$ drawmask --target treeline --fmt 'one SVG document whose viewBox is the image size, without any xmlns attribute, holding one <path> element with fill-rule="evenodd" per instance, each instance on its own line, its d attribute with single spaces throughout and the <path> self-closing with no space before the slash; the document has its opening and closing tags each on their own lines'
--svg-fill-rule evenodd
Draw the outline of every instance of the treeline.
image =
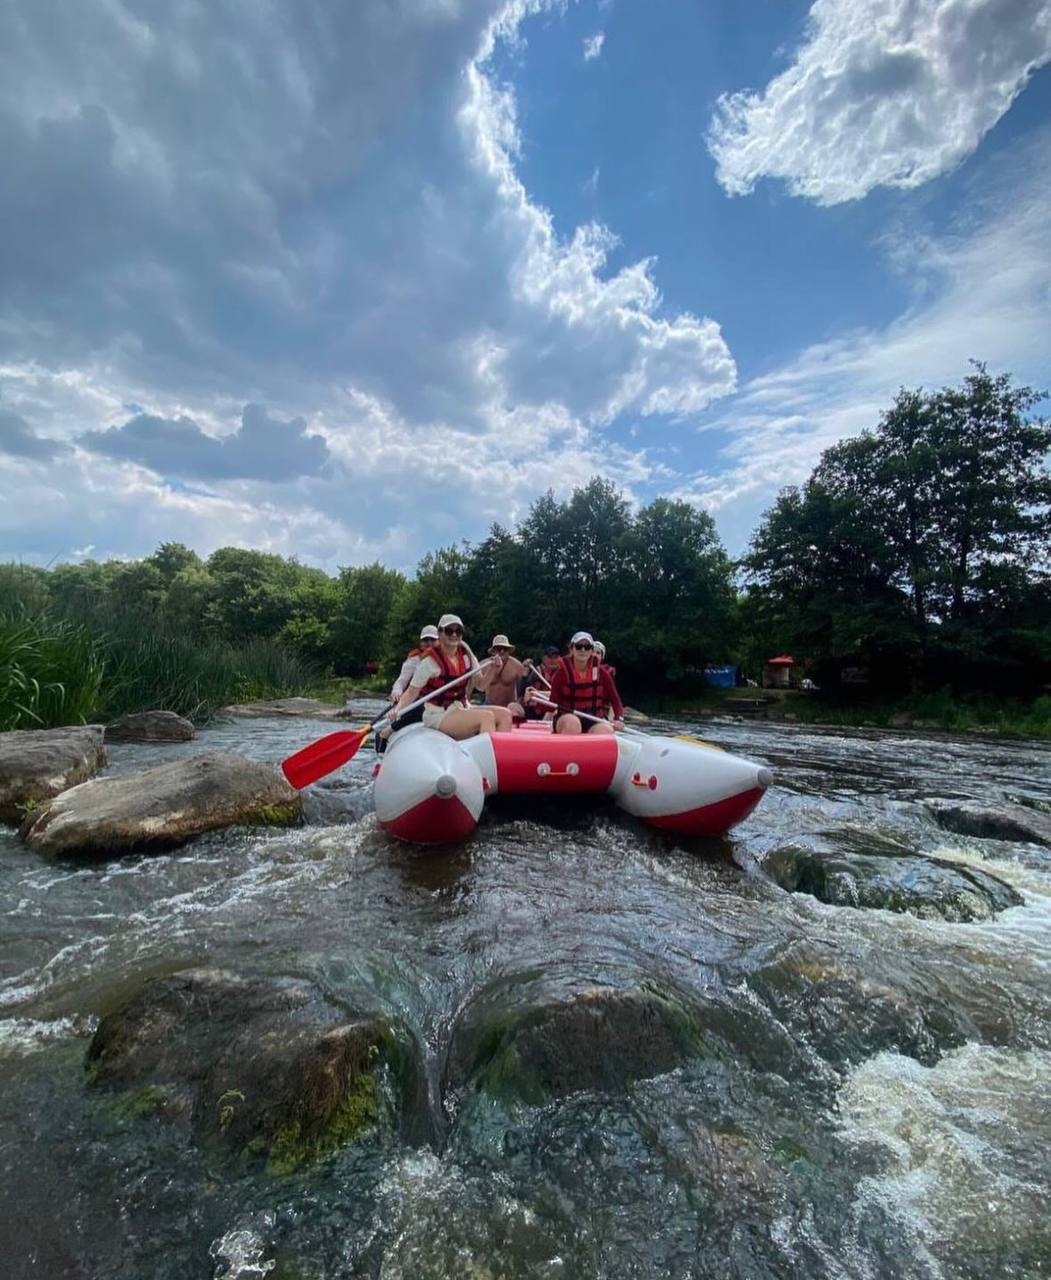
<svg viewBox="0 0 1051 1280">
<path fill-rule="evenodd" d="M 1041 396 L 979 366 L 959 389 L 902 392 L 872 431 L 828 449 L 805 486 L 784 490 L 762 520 L 745 558 L 735 564 L 721 545 L 711 516 L 688 503 L 661 497 L 634 512 L 615 486 L 597 477 L 562 502 L 549 493 L 539 498 L 516 530 L 494 525 L 484 541 L 439 549 L 425 556 L 412 579 L 379 564 L 341 569 L 335 577 L 274 554 L 224 547 L 205 559 L 179 543 L 166 543 L 143 561 L 64 564 L 47 569 L 0 564 L 0 720 L 6 689 L 33 682 L 24 664 L 14 680 L 11 635 L 46 634 L 49 625 L 100 643 L 110 673 L 124 660 L 123 690 L 106 705 L 143 701 L 204 714 L 230 688 L 259 695 L 300 690 L 324 674 L 359 679 L 375 665 L 389 678 L 425 623 L 450 610 L 465 618 L 469 642 L 481 653 L 498 630 L 530 654 L 584 626 L 605 642 L 622 684 L 633 697 L 698 691 L 706 663 L 739 663 L 756 679 L 767 656 L 787 650 L 830 696 L 847 680 L 851 698 L 876 693 L 885 700 L 934 688 L 1033 699 L 1051 679 L 1051 483 L 1047 470 L 1051 426 L 1029 416 Z M 180 684 L 180 666 L 196 676 Z M 59 660 L 47 679 L 59 682 Z M 127 656 L 143 653 L 137 669 Z"/>
<path fill-rule="evenodd" d="M 687 671 L 724 656 L 733 645 L 738 607 L 733 564 L 721 546 L 711 516 L 685 503 L 661 498 L 634 513 L 612 484 L 597 477 L 562 503 L 549 494 L 539 499 L 515 533 L 495 525 L 482 543 L 441 549 L 425 556 L 412 580 L 380 565 L 342 569 L 335 577 L 274 554 L 223 547 L 204 560 L 181 544 L 166 543 L 144 561 L 65 564 L 46 570 L 14 565 L 0 566 L 0 596 L 29 614 L 59 617 L 99 632 L 134 630 L 200 644 L 272 642 L 319 673 L 361 678 L 375 663 L 386 675 L 396 670 L 422 625 L 451 610 L 464 616 L 471 645 L 484 650 L 495 631 L 506 631 L 523 651 L 537 652 L 544 643 L 564 644 L 571 632 L 585 625 L 605 640 L 619 667 L 655 691 L 679 680 Z"/>
</svg>

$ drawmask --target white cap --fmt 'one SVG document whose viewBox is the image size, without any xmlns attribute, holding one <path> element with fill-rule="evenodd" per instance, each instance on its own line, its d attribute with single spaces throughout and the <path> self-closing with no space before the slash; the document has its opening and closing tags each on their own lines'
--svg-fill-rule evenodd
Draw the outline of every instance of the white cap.
<svg viewBox="0 0 1051 1280">
<path fill-rule="evenodd" d="M 438 629 L 443 630 L 448 626 L 459 625 L 462 629 L 463 625 L 462 620 L 457 616 L 450 613 L 446 613 L 439 618 Z"/>
<path fill-rule="evenodd" d="M 577 631 L 572 637 L 570 642 L 571 646 L 575 645 L 579 642 L 587 642 L 593 645 L 594 643 L 593 638 L 590 633 L 583 631 Z"/>
<path fill-rule="evenodd" d="M 428 624 L 423 627 L 420 633 L 419 639 L 429 638 L 437 640 L 439 638 L 438 629 L 434 624 Z"/>
<path fill-rule="evenodd" d="M 600 658 L 604 658 L 606 650 L 604 643 L 598 640 L 593 641 L 595 651 L 599 656 Z"/>
</svg>

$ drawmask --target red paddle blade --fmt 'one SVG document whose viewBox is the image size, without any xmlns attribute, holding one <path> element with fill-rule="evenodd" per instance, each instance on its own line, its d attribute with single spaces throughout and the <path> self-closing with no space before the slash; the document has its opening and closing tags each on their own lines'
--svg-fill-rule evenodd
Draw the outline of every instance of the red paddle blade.
<svg viewBox="0 0 1051 1280">
<path fill-rule="evenodd" d="M 282 761 L 281 768 L 290 785 L 298 790 L 309 785 L 345 764 L 355 755 L 371 730 L 371 724 L 358 730 L 334 732 L 309 745 Z"/>
</svg>

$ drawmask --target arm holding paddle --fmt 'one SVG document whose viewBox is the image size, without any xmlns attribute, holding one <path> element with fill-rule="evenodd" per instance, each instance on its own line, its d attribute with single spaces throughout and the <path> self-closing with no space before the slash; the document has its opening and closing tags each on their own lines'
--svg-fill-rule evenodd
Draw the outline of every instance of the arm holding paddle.
<svg viewBox="0 0 1051 1280">
<path fill-rule="evenodd" d="M 329 734 L 282 761 L 281 768 L 291 786 L 298 790 L 310 785 L 350 761 L 373 729 L 415 706 L 427 703 L 433 698 L 471 677 L 476 669 L 471 670 L 424 696 L 410 701 L 408 706 L 404 705 L 407 699 L 413 697 L 411 688 L 399 701 L 393 712 L 388 710 L 360 729 Z"/>
</svg>

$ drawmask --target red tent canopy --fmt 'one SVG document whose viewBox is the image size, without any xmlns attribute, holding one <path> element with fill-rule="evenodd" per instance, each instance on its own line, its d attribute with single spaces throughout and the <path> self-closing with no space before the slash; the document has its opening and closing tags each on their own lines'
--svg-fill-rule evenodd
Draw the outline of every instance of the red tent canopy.
<svg viewBox="0 0 1051 1280">
<path fill-rule="evenodd" d="M 794 660 L 791 656 L 781 655 L 767 660 L 767 665 L 778 666 L 787 666 L 794 665 Z"/>
</svg>

